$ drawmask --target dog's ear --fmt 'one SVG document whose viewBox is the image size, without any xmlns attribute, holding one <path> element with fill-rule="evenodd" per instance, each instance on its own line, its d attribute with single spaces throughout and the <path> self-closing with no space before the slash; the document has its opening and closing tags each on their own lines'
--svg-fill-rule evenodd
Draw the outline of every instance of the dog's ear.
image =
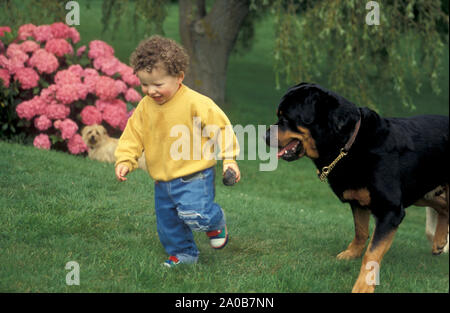
<svg viewBox="0 0 450 313">
<path fill-rule="evenodd" d="M 308 125 L 312 124 L 315 120 L 316 112 L 316 105 L 319 100 L 319 95 L 315 92 L 310 92 L 309 95 L 304 98 L 303 103 L 301 106 L 301 113 L 299 114 L 298 115 L 302 123 Z"/>
<path fill-rule="evenodd" d="M 328 125 L 332 132 L 336 134 L 344 134 L 347 132 L 347 128 L 349 129 L 353 126 L 355 118 L 355 109 L 356 107 L 353 103 L 329 90 L 324 90 L 320 93 L 321 95 L 321 111 L 327 112 L 324 116 L 328 116 Z"/>
<path fill-rule="evenodd" d="M 107 135 L 107 131 L 106 128 L 101 125 L 98 125 L 98 129 L 100 134 L 103 135 Z"/>
<path fill-rule="evenodd" d="M 319 100 L 319 96 L 317 93 L 313 93 L 308 96 L 310 97 L 306 97 L 305 102 L 304 108 L 302 116 L 303 122 L 307 125 L 311 124 L 314 122 L 316 115 L 316 104 L 321 100 Z"/>
<path fill-rule="evenodd" d="M 358 112 L 356 106 L 350 103 L 340 105 L 335 109 L 330 111 L 329 116 L 329 126 L 334 133 L 344 136 L 352 132 L 355 125 L 359 117 Z"/>
<path fill-rule="evenodd" d="M 341 107 L 334 110 L 330 111 L 329 120 L 330 128 L 336 133 L 341 133 L 349 121 L 349 117 L 348 112 L 346 109 Z"/>
</svg>

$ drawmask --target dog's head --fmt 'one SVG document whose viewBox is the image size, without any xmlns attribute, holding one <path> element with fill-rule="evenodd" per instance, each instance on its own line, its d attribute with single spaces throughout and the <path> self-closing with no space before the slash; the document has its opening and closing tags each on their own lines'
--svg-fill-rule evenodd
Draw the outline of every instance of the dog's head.
<svg viewBox="0 0 450 313">
<path fill-rule="evenodd" d="M 93 149 L 101 144 L 102 141 L 109 137 L 105 128 L 101 125 L 94 124 L 94 125 L 85 126 L 82 130 L 81 132 L 82 138 L 86 144 L 91 149 Z"/>
<path fill-rule="evenodd" d="M 305 155 L 313 159 L 317 159 L 323 154 L 333 153 L 335 151 L 339 151 L 349 138 L 359 117 L 359 111 L 355 105 L 342 97 L 315 84 L 302 83 L 290 88 L 282 98 L 277 111 L 278 122 L 274 125 L 278 126 L 278 156 L 288 161 L 297 160 Z M 266 138 L 267 144 L 270 144 L 270 132 L 267 131 Z"/>
</svg>

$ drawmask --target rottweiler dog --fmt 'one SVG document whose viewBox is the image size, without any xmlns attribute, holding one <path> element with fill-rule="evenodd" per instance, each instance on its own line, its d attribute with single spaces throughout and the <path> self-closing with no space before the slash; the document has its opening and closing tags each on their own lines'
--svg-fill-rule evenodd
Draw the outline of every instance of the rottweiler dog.
<svg viewBox="0 0 450 313">
<path fill-rule="evenodd" d="M 306 155 L 315 163 L 320 180 L 326 181 L 339 199 L 350 204 L 354 218 L 355 236 L 345 251 L 337 255 L 337 259 L 353 259 L 361 256 L 369 236 L 369 219 L 372 214 L 375 219 L 375 227 L 363 259 L 360 273 L 353 288 L 352 292 L 373 292 L 375 287 L 367 277 L 373 274 L 374 264 L 379 266 L 384 255 L 390 247 L 397 229 L 405 215 L 405 208 L 414 205 L 432 207 L 438 212 L 438 219 L 432 247 L 432 254 L 440 254 L 446 245 L 448 232 L 449 196 L 449 116 L 424 115 L 407 118 L 382 118 L 374 111 L 365 107 L 359 107 L 343 97 L 316 84 L 302 83 L 290 88 L 282 98 L 277 111 L 278 156 L 287 161 L 294 161 Z M 266 141 L 270 146 L 272 132 L 269 128 L 266 134 Z"/>
</svg>

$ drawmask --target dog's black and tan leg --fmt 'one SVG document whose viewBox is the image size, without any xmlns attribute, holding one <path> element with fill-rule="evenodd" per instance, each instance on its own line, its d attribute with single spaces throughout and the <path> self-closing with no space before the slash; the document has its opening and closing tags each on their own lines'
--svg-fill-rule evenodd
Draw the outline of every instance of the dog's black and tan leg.
<svg viewBox="0 0 450 313">
<path fill-rule="evenodd" d="M 348 260 L 357 258 L 361 256 L 365 247 L 367 241 L 369 237 L 369 230 L 370 210 L 361 208 L 361 207 L 356 205 L 352 205 L 352 211 L 354 220 L 355 232 L 355 236 L 351 243 L 348 246 L 346 250 L 342 252 L 337 255 L 337 259 L 344 260 Z"/>
<path fill-rule="evenodd" d="M 352 292 L 357 293 L 369 293 L 374 292 L 376 283 L 372 279 L 374 272 L 379 270 L 383 257 L 390 247 L 393 241 L 398 225 L 403 217 L 403 214 L 397 214 L 390 212 L 381 219 L 376 219 L 375 228 L 369 245 L 363 259 L 359 275 L 355 284 L 354 285 Z"/>
</svg>

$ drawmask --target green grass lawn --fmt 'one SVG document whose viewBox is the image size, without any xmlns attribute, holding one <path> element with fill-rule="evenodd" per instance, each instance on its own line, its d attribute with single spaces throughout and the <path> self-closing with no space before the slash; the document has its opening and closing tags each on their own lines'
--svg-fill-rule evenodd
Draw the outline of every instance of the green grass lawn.
<svg viewBox="0 0 450 313">
<path fill-rule="evenodd" d="M 225 187 L 217 176 L 217 202 L 221 204 L 226 212 L 231 238 L 229 245 L 224 250 L 216 251 L 210 248 L 206 235 L 196 232 L 196 239 L 201 253 L 198 265 L 167 269 L 161 265 L 166 256 L 157 236 L 154 209 L 153 182 L 143 170 L 130 174 L 128 182 L 120 183 L 115 180 L 112 165 L 53 151 L 44 151 L 20 145 L 0 142 L 0 291 L 5 292 L 349 292 L 359 272 L 361 260 L 337 261 L 334 257 L 346 247 L 353 236 L 353 224 L 350 209 L 338 201 L 326 185 L 318 182 L 311 162 L 306 160 L 292 163 L 280 163 L 277 172 L 258 172 L 258 161 L 240 161 L 243 180 L 234 187 Z M 449 255 L 432 256 L 430 247 L 425 237 L 425 213 L 423 208 L 410 207 L 391 248 L 384 259 L 377 292 L 448 292 L 449 276 Z M 66 262 L 75 261 L 80 264 L 80 286 L 66 286 Z"/>
<path fill-rule="evenodd" d="M 359 272 L 361 260 L 337 261 L 335 256 L 345 248 L 353 237 L 353 221 L 350 208 L 339 201 L 326 184 L 318 182 L 312 162 L 306 159 L 290 163 L 280 161 L 275 172 L 259 172 L 260 161 L 245 160 L 239 162 L 243 178 L 235 187 L 223 187 L 219 176 L 216 183 L 216 200 L 224 208 L 231 237 L 230 243 L 224 250 L 216 251 L 210 248 L 205 234 L 197 233 L 196 240 L 201 252 L 199 264 L 169 270 L 160 265 L 167 257 L 158 239 L 154 211 L 153 182 L 143 170 L 132 173 L 126 183 L 115 182 L 113 165 L 53 151 L 43 151 L 30 147 L 0 141 L 0 292 L 350 292 Z M 275 121 L 275 108 L 284 90 L 276 90 L 272 64 L 273 30 L 270 16 L 257 23 L 254 47 L 246 55 L 233 55 L 230 60 L 227 88 L 228 103 L 223 107 L 233 124 L 268 125 Z M 410 207 L 392 246 L 383 261 L 378 292 L 449 292 L 449 255 L 432 256 L 430 246 L 425 237 L 425 208 Z M 131 27 L 124 22 L 120 28 L 102 36 L 100 29 L 100 2 L 92 1 L 91 10 L 84 10 L 82 1 L 80 33 L 84 43 L 94 39 L 102 39 L 112 44 L 118 56 L 124 63 L 143 35 L 129 36 Z M 407 112 L 386 95 L 380 95 L 380 106 L 397 115 L 411 115 L 417 113 L 433 113 L 448 114 L 448 70 L 442 82 L 443 93 L 437 97 L 428 91 L 415 99 L 418 112 Z M 80 264 L 80 286 L 66 286 L 66 262 L 75 261 Z M 173 6 L 165 23 L 166 35 L 178 39 L 177 10 Z"/>
</svg>

